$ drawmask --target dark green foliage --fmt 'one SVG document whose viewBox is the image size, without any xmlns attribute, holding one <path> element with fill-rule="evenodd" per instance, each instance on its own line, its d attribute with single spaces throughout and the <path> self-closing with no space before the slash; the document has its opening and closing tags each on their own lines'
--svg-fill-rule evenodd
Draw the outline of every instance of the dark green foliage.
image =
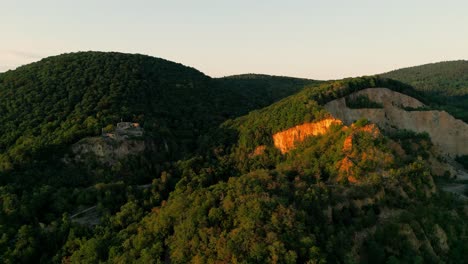
<svg viewBox="0 0 468 264">
<path fill-rule="evenodd" d="M 3 235 L 0 239 L 0 252 L 7 252 L 0 261 L 18 263 L 17 254 L 24 250 L 23 262 L 27 262 L 40 255 L 45 260 L 52 258 L 64 242 L 70 227 L 66 226 L 57 239 L 42 244 L 42 237 L 53 237 L 44 230 L 52 230 L 65 211 L 72 214 L 78 210 L 97 205 L 99 215 L 105 219 L 116 213 L 116 228 L 122 228 L 141 219 L 141 208 L 147 211 L 165 199 L 181 177 L 198 177 L 203 184 L 211 184 L 205 179 L 215 171 L 220 175 L 228 167 L 219 165 L 214 169 L 194 169 L 191 162 L 188 166 L 172 162 L 197 151 L 206 151 L 201 135 L 211 131 L 226 119 L 244 114 L 253 109 L 270 104 L 301 89 L 306 84 L 316 83 L 311 80 L 265 76 L 250 78 L 252 82 L 236 77 L 212 79 L 194 69 L 172 62 L 147 56 L 115 53 L 82 52 L 51 57 L 0 75 L 0 176 L 2 209 L 0 213 L 0 228 Z M 103 127 L 108 133 L 119 120 L 139 122 L 144 127 L 147 150 L 138 156 L 131 156 L 114 164 L 110 167 L 99 163 L 92 155 L 84 157 L 82 162 L 66 164 L 61 161 L 70 145 L 85 137 L 100 135 Z M 90 247 L 70 258 L 74 261 L 94 261 L 107 257 L 105 238 L 98 238 L 86 244 Z M 17 244 L 22 249 L 16 251 L 10 241 L 23 234 L 23 229 L 39 238 L 29 243 Z M 130 185 L 146 183 L 152 180 L 153 184 L 148 188 L 134 190 Z M 71 242 L 70 247 L 64 247 L 65 252 L 74 252 L 80 242 Z M 121 206 L 135 198 L 145 202 L 141 204 L 130 203 L 117 214 Z M 89 233 L 80 231 L 75 227 L 75 235 L 88 237 Z M 85 258 L 78 257 L 92 252 L 98 254 Z M 165 143 L 170 151 L 161 151 Z"/>
<path fill-rule="evenodd" d="M 369 124 L 370 122 L 369 120 L 365 118 L 361 118 L 361 119 L 355 121 L 357 122 L 353 123 L 358 127 L 364 127 L 364 126 Z"/>
<path fill-rule="evenodd" d="M 401 108 L 405 110 L 406 111 L 427 111 L 436 110 L 429 106 L 423 106 L 415 108 L 414 107 L 410 107 L 406 106 L 407 107 L 403 107 Z"/>
<path fill-rule="evenodd" d="M 456 161 L 461 164 L 462 164 L 465 169 L 468 169 L 468 155 L 461 155 L 463 156 L 458 156 L 456 157 Z"/>
<path fill-rule="evenodd" d="M 378 77 L 367 77 L 320 83 L 310 80 L 260 75 L 245 75 L 212 79 L 195 70 L 175 63 L 140 55 L 87 52 L 53 57 L 0 75 L 0 146 L 0 263 L 17 263 L 207 263 L 463 263 L 467 249 L 466 205 L 447 194 L 432 191 L 433 182 L 425 160 L 431 147 L 429 135 L 397 130 L 390 138 L 372 131 L 372 125 L 365 118 L 348 127 L 334 125 L 326 134 L 306 139 L 285 155 L 273 146 L 272 134 L 300 124 L 318 121 L 329 116 L 322 104 L 365 88 L 385 87 L 416 97 L 427 104 L 427 98 L 400 82 Z M 61 159 L 72 144 L 86 137 L 99 135 L 102 127 L 111 131 L 120 118 L 141 123 L 145 129 L 145 137 L 138 139 L 148 145 L 145 151 L 104 165 L 93 155 L 84 155 L 81 161 L 64 163 Z M 407 157 L 395 156 L 394 141 L 403 146 Z M 439 241 L 441 230 L 446 234 L 448 249 Z M 260 152 L 253 153 L 256 147 L 264 145 Z M 242 117 L 236 117 L 271 104 Z M 345 149 L 345 140 L 352 143 Z"/>
<path fill-rule="evenodd" d="M 278 76 L 274 76 L 254 74 L 245 74 L 213 79 L 215 86 L 222 90 L 227 90 L 230 94 L 225 96 L 229 100 L 223 100 L 226 98 L 219 98 L 222 100 L 221 104 L 228 104 L 232 103 L 237 104 L 243 104 L 238 106 L 240 111 L 236 114 L 239 116 L 247 113 L 244 109 L 252 110 L 267 106 L 274 102 L 293 94 L 303 89 L 304 87 L 319 83 L 318 81 Z"/>
<path fill-rule="evenodd" d="M 88 52 L 63 55 L 49 58 L 0 75 L 0 107 L 2 113 L 0 117 L 1 129 L 0 149 L 2 153 L 3 167 L 9 167 L 8 163 L 19 164 L 44 156 L 49 156 L 60 151 L 64 146 L 87 136 L 99 135 L 101 128 L 116 123 L 122 119 L 142 123 L 147 131 L 156 138 L 167 138 L 180 142 L 178 151 L 183 153 L 202 129 L 207 129 L 212 122 L 223 118 L 215 116 L 215 112 L 197 105 L 198 100 L 212 96 L 213 91 L 209 89 L 210 78 L 195 70 L 172 62 L 146 56 L 109 53 Z M 198 126 L 198 130 L 193 128 L 194 124 Z"/>
<path fill-rule="evenodd" d="M 413 160 L 413 161 L 419 157 L 427 159 L 430 153 L 430 148 L 432 147 L 432 143 L 429 134 L 425 132 L 421 133 L 417 133 L 412 131 L 406 130 L 396 130 L 390 133 L 389 132 L 389 137 L 394 140 L 398 142 L 406 153 L 406 159 Z"/>
<path fill-rule="evenodd" d="M 251 84 L 247 84 L 243 78 L 229 78 L 211 79 L 195 69 L 161 59 L 146 56 L 115 53 L 83 52 L 51 57 L 0 75 L 0 135 L 0 169 L 10 169 L 16 164 L 26 163 L 41 157 L 62 153 L 65 146 L 87 136 L 99 135 L 102 128 L 113 125 L 121 120 L 139 122 L 143 125 L 147 134 L 158 143 L 165 141 L 171 147 L 173 158 L 177 159 L 194 150 L 198 137 L 228 118 L 244 114 L 253 109 L 265 106 L 297 91 L 305 85 L 315 81 L 289 78 L 262 76 L 261 78 L 252 78 Z"/>
<path fill-rule="evenodd" d="M 370 100 L 368 97 L 369 96 L 362 95 L 360 95 L 354 98 L 347 97 L 346 99 L 346 103 L 347 107 L 354 109 L 365 108 L 383 108 L 383 105 L 380 103 L 375 102 Z"/>
<path fill-rule="evenodd" d="M 443 262 L 452 263 L 465 263 L 465 256 L 460 250 L 467 249 L 466 243 L 457 243 L 461 240 L 464 240 L 468 230 L 465 224 L 461 224 L 462 219 L 466 217 L 461 212 L 460 207 L 461 203 L 452 196 L 442 193 L 440 195 L 436 195 L 431 199 L 424 201 L 420 200 L 417 205 L 411 205 L 406 211 L 401 213 L 397 218 L 378 227 L 367 246 L 370 254 L 368 263 L 373 263 L 372 258 L 386 259 L 387 263 L 397 261 L 400 263 L 439 263 Z M 442 231 L 447 237 L 446 241 L 440 236 Z M 452 212 L 445 210 L 446 205 L 452 208 Z M 446 243 L 449 249 L 449 254 L 444 244 Z M 418 240 L 425 243 L 418 244 Z"/>
</svg>

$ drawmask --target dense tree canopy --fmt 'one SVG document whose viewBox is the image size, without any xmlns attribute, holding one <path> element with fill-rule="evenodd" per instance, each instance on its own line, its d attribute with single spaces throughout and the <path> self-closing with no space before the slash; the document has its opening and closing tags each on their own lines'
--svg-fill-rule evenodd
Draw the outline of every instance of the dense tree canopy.
<svg viewBox="0 0 468 264">
<path fill-rule="evenodd" d="M 39 62 L 21 67 L 16 70 L 0 74 L 0 132 L 0 168 L 9 169 L 15 164 L 36 159 L 45 154 L 49 155 L 58 149 L 87 136 L 98 135 L 103 127 L 114 124 L 120 120 L 140 122 L 148 133 L 155 139 L 164 139 L 170 142 L 177 157 L 193 150 L 195 142 L 200 135 L 228 118 L 244 114 L 253 109 L 267 105 L 300 89 L 306 84 L 314 81 L 289 78 L 263 76 L 251 78 L 253 84 L 247 85 L 242 77 L 211 79 L 195 69 L 161 59 L 153 58 L 148 56 L 113 53 L 83 52 L 50 57 Z"/>
<path fill-rule="evenodd" d="M 250 74 L 213 79 L 192 68 L 164 60 L 141 55 L 93 52 L 82 52 L 51 57 L 0 75 L 0 242 L 0 263 L 206 263 L 464 263 L 468 242 L 466 203 L 451 195 L 436 190 L 428 163 L 433 151 L 429 136 L 408 131 L 382 132 L 363 118 L 350 126 L 335 125 L 325 134 L 304 140 L 288 153 L 283 154 L 273 146 L 272 134 L 306 122 L 318 121 L 329 116 L 323 104 L 365 88 L 386 87 L 415 97 L 429 105 L 440 106 L 428 93 L 415 91 L 410 85 L 380 77 L 366 77 L 324 82 L 293 78 Z M 139 122 L 146 133 L 140 139 L 147 147 L 143 152 L 105 164 L 92 154 L 75 161 L 71 147 L 87 141 L 117 145 L 123 141 L 106 141 L 99 136 L 103 127 L 110 131 L 119 120 Z M 355 102 L 355 107 L 378 107 L 374 102 L 361 98 Z M 251 154 L 258 146 L 263 146 L 261 153 Z"/>
</svg>

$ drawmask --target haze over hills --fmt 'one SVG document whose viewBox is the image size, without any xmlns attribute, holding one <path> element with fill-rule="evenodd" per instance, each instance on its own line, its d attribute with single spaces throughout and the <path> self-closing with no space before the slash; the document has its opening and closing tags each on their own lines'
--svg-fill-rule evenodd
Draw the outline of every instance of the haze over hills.
<svg viewBox="0 0 468 264">
<path fill-rule="evenodd" d="M 0 74 L 0 226 L 0 261 L 6 263 L 215 263 L 463 263 L 468 249 L 468 206 L 463 196 L 449 194 L 441 190 L 444 184 L 462 184 L 449 178 L 465 175 L 461 165 L 451 158 L 457 156 L 460 163 L 467 162 L 462 142 L 453 142 L 458 148 L 443 148 L 434 132 L 439 123 L 421 118 L 426 115 L 441 115 L 452 121 L 444 123 L 453 134 L 445 140 L 462 141 L 467 128 L 466 88 L 465 61 L 448 62 L 399 70 L 378 76 L 322 81 L 253 74 L 212 78 L 195 69 L 158 58 L 118 53 L 81 52 L 56 56 Z M 416 131 L 393 114 L 399 110 L 423 129 Z M 121 129 L 127 126 L 136 126 L 131 130 Z M 450 114 L 465 121 L 455 120 Z"/>
</svg>

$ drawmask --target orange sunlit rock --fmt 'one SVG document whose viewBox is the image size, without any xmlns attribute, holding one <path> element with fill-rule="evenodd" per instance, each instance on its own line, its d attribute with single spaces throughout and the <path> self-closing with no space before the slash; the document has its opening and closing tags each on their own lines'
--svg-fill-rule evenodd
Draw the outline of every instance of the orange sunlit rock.
<svg viewBox="0 0 468 264">
<path fill-rule="evenodd" d="M 293 127 L 284 131 L 277 133 L 273 135 L 273 139 L 275 147 L 279 149 L 283 154 L 294 148 L 296 142 L 302 142 L 306 137 L 320 135 L 326 133 L 331 125 L 336 124 L 343 124 L 340 120 L 332 118 L 328 118 L 320 121 L 311 123 L 307 123 Z"/>
<path fill-rule="evenodd" d="M 257 146 L 254 151 L 250 154 L 251 157 L 260 156 L 258 155 L 263 155 L 266 149 L 266 146 L 264 145 L 259 145 L 261 146 Z"/>
</svg>

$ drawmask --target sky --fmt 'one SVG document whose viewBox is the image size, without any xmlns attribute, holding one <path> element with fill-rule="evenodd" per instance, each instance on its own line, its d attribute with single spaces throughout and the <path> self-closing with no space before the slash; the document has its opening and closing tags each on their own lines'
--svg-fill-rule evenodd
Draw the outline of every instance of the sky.
<svg viewBox="0 0 468 264">
<path fill-rule="evenodd" d="M 320 79 L 335 79 L 380 73 L 403 67 L 448 60 L 468 59 L 468 1 L 464 0 L 391 0 L 280 0 L 249 0 L 169 0 L 162 1 L 136 0 L 40 0 L 0 0 L 0 73 L 48 56 L 71 52 L 94 50 L 145 54 L 178 62 L 195 68 L 212 77 L 218 77 L 244 73 L 259 73 Z"/>
</svg>

